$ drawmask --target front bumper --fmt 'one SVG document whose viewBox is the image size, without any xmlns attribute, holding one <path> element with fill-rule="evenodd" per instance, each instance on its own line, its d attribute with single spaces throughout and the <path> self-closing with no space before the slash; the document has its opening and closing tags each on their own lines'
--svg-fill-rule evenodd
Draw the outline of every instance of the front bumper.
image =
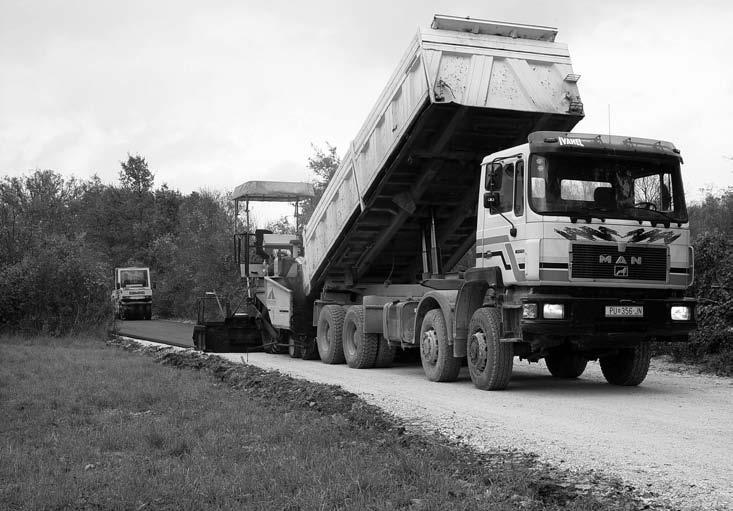
<svg viewBox="0 0 733 511">
<path fill-rule="evenodd" d="M 630 300 L 615 298 L 581 298 L 568 296 L 546 295 L 531 295 L 522 300 L 523 304 L 528 303 L 538 303 L 538 317 L 534 319 L 521 319 L 522 338 L 529 339 L 539 336 L 601 338 L 629 337 L 646 338 L 654 337 L 658 340 L 671 341 L 686 341 L 689 333 L 697 327 L 695 312 L 696 301 L 691 298 L 667 299 L 642 299 Z M 643 306 L 643 317 L 606 317 L 606 306 Z M 543 303 L 564 304 L 564 319 L 543 319 L 542 314 Z M 688 306 L 691 312 L 689 321 L 672 320 L 670 313 L 671 306 Z"/>
</svg>

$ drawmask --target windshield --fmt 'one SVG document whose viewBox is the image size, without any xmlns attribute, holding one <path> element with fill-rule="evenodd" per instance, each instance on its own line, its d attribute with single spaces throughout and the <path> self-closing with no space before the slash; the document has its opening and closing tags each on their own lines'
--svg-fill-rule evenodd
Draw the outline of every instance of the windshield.
<svg viewBox="0 0 733 511">
<path fill-rule="evenodd" d="M 575 155 L 551 153 L 544 155 L 532 155 L 529 187 L 530 203 L 533 210 L 541 214 L 566 215 L 572 218 L 619 218 L 650 221 L 654 223 L 687 222 L 687 217 L 678 161 L 671 158 L 645 158 Z"/>
<path fill-rule="evenodd" d="M 138 270 L 120 270 L 120 283 L 123 287 L 132 285 L 136 286 L 140 286 L 147 287 L 148 283 L 147 270 L 142 269 Z"/>
</svg>

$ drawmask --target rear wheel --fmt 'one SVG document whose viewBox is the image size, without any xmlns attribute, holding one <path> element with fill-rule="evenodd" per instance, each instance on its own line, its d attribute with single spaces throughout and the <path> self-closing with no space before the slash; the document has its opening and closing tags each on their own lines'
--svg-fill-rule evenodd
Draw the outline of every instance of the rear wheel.
<svg viewBox="0 0 733 511">
<path fill-rule="evenodd" d="M 552 352 L 545 357 L 545 362 L 548 369 L 552 376 L 559 378 L 566 378 L 570 379 L 579 377 L 585 371 L 587 364 L 587 359 L 579 354 L 570 352 L 566 350 Z"/>
<path fill-rule="evenodd" d="M 600 358 L 600 365 L 604 376 L 608 383 L 613 385 L 628 386 L 635 386 L 640 384 L 645 378 L 648 372 L 651 355 L 650 345 L 647 341 L 638 346 L 631 348 L 621 349 L 617 354 Z"/>
<path fill-rule="evenodd" d="M 152 316 L 152 306 L 153 305 L 149 304 L 145 306 L 145 318 L 143 319 L 150 320 L 151 320 Z"/>
<path fill-rule="evenodd" d="M 471 378 L 476 387 L 483 390 L 502 390 L 507 387 L 512 374 L 513 358 L 513 348 L 511 343 L 501 343 L 501 312 L 495 308 L 487 307 L 476 309 L 469 324 L 468 351 L 468 365 Z"/>
<path fill-rule="evenodd" d="M 425 374 L 430 381 L 443 382 L 453 381 L 457 379 L 461 364 L 461 359 L 453 357 L 452 348 L 448 343 L 447 330 L 441 309 L 432 309 L 426 314 L 423 320 L 420 333 L 421 345 L 421 361 Z"/>
<path fill-rule="evenodd" d="M 321 311 L 319 318 L 317 329 L 317 336 L 318 352 L 323 363 L 330 364 L 339 364 L 345 362 L 342 343 L 342 332 L 345 314 L 343 308 L 337 305 L 325 305 Z"/>
<path fill-rule="evenodd" d="M 342 341 L 344 356 L 349 367 L 359 369 L 370 368 L 374 367 L 379 343 L 379 334 L 368 334 L 364 332 L 365 319 L 363 306 L 352 306 L 347 311 L 344 318 L 344 322 L 342 334 Z"/>
</svg>

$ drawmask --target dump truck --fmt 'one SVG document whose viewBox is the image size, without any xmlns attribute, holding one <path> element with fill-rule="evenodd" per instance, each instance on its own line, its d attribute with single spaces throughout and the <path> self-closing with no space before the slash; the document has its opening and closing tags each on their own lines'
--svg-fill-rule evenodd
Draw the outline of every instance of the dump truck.
<svg viewBox="0 0 733 511">
<path fill-rule="evenodd" d="M 668 141 L 571 132 L 585 114 L 567 47 L 555 41 L 557 29 L 436 15 L 430 29 L 420 29 L 332 178 L 299 239 L 291 240 L 282 256 L 276 253 L 278 241 L 245 229 L 235 239 L 254 240 L 254 250 L 235 242 L 248 289 L 254 289 L 259 312 L 271 331 L 262 330 L 263 342 L 287 343 L 293 356 L 317 351 L 322 362 L 361 368 L 390 365 L 396 350 L 418 349 L 426 377 L 433 381 L 455 381 L 465 360 L 473 383 L 483 390 L 502 390 L 509 385 L 514 357 L 531 361 L 544 359 L 552 376 L 572 379 L 582 374 L 589 360 L 598 360 L 609 384 L 640 385 L 648 371 L 651 341 L 684 341 L 695 326 L 695 302 L 684 294 L 694 275 L 681 174 L 681 152 Z M 234 192 L 235 205 L 253 200 L 247 182 Z M 253 252 L 265 261 L 253 266 Z"/>
<path fill-rule="evenodd" d="M 117 319 L 143 319 L 150 320 L 152 316 L 152 288 L 149 267 L 124 267 L 114 269 L 114 289 L 111 295 L 111 300 L 114 314 Z"/>
</svg>

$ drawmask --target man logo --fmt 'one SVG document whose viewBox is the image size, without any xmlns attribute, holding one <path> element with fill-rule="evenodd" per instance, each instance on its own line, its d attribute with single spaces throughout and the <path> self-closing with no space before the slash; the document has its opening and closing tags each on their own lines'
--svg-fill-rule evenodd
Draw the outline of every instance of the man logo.
<svg viewBox="0 0 733 511">
<path fill-rule="evenodd" d="M 628 276 L 628 270 L 629 270 L 628 266 L 615 266 L 614 269 L 614 277 L 625 278 L 629 277 Z"/>
<path fill-rule="evenodd" d="M 599 264 L 605 264 L 628 265 L 629 263 L 624 256 L 619 256 L 614 263 L 612 256 L 608 255 L 599 255 Z M 630 265 L 642 265 L 642 256 L 637 257 L 631 256 L 630 259 Z"/>
</svg>

